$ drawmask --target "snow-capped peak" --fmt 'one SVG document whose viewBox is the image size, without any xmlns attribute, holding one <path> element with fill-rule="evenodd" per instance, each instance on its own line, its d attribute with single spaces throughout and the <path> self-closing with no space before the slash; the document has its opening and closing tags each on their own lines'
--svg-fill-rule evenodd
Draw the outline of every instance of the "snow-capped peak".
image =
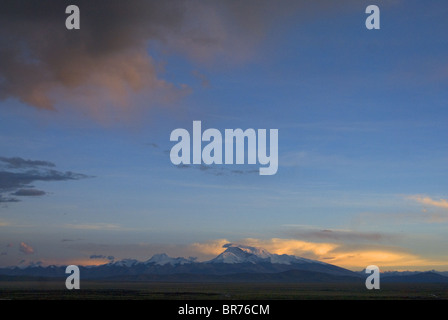
<svg viewBox="0 0 448 320">
<path fill-rule="evenodd" d="M 224 245 L 223 244 L 223 248 L 238 248 L 246 253 L 254 255 L 260 258 L 264 259 L 268 258 L 272 256 L 273 255 L 266 250 L 262 248 L 249 246 L 239 244 L 229 243 Z"/>
<path fill-rule="evenodd" d="M 149 264 L 153 263 L 157 265 L 163 265 L 170 264 L 174 266 L 180 264 L 180 265 L 194 262 L 195 258 L 189 258 L 187 259 L 182 257 L 178 257 L 176 258 L 170 257 L 166 254 L 164 253 L 160 253 L 162 254 L 156 254 L 154 255 L 144 263 Z"/>
<path fill-rule="evenodd" d="M 317 262 L 319 261 L 310 260 L 303 258 L 284 254 L 280 255 L 276 254 L 273 254 L 262 248 L 243 245 L 239 244 L 229 243 L 222 246 L 227 249 L 215 258 L 209 261 L 209 263 L 227 263 L 231 264 L 238 263 L 254 263 L 267 262 L 280 264 L 303 263 Z"/>
<path fill-rule="evenodd" d="M 139 261 L 135 259 L 125 259 L 114 262 L 109 263 L 115 266 L 124 267 L 130 267 L 138 263 L 139 263 Z"/>
</svg>

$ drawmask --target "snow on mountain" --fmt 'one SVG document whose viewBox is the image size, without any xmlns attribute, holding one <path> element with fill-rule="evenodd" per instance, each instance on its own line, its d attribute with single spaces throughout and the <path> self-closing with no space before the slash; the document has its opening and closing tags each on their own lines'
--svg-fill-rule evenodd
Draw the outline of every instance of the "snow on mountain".
<svg viewBox="0 0 448 320">
<path fill-rule="evenodd" d="M 188 258 L 188 259 L 181 257 L 173 258 L 164 253 L 156 254 L 146 261 L 145 262 L 134 259 L 125 259 L 110 263 L 108 264 L 110 265 L 122 267 L 132 267 L 141 264 L 149 265 L 147 264 L 162 265 L 160 266 L 167 265 L 173 265 L 171 266 L 193 263 L 196 258 Z"/>
<path fill-rule="evenodd" d="M 238 248 L 247 253 L 250 254 L 256 255 L 258 257 L 264 259 L 269 258 L 273 255 L 266 250 L 262 248 L 257 247 L 253 247 L 239 244 L 228 243 L 223 246 L 223 248 Z"/>
<path fill-rule="evenodd" d="M 244 245 L 230 243 L 223 246 L 226 250 L 220 254 L 215 258 L 207 262 L 210 263 L 227 263 L 231 264 L 238 263 L 254 263 L 267 262 L 281 264 L 314 263 L 320 263 L 322 262 L 307 259 L 290 255 L 282 254 L 283 255 L 273 254 L 269 253 L 268 251 L 262 248 L 248 246 Z"/>
<path fill-rule="evenodd" d="M 131 267 L 141 262 L 137 261 L 139 260 L 133 259 L 124 259 L 114 262 L 110 263 L 110 265 L 122 267 Z"/>
<path fill-rule="evenodd" d="M 261 262 L 266 259 L 258 256 L 239 247 L 233 246 L 229 246 L 225 251 L 220 254 L 215 258 L 209 261 L 211 263 L 230 263 L 230 264 L 247 262 L 254 263 Z"/>
<path fill-rule="evenodd" d="M 188 258 L 188 259 L 181 257 L 173 258 L 164 253 L 160 254 L 156 254 L 146 261 L 145 264 L 149 264 L 153 263 L 157 265 L 163 265 L 170 264 L 174 266 L 175 265 L 180 265 L 192 263 L 194 262 L 195 258 Z"/>
<path fill-rule="evenodd" d="M 281 255 L 269 253 L 266 249 L 238 244 L 228 243 L 222 247 L 226 248 L 223 252 L 213 259 L 203 263 L 211 263 L 215 264 L 220 263 L 230 264 L 245 263 L 250 263 L 254 264 L 261 263 L 270 263 L 290 265 L 293 264 L 316 263 L 323 263 L 318 261 L 310 260 L 304 258 L 283 254 Z M 148 265 L 152 264 L 161 266 L 168 265 L 174 266 L 195 263 L 195 258 L 185 258 L 181 257 L 173 258 L 164 253 L 153 255 L 148 261 L 143 262 L 133 259 L 126 259 L 111 263 L 112 265 L 119 266 L 125 266 L 130 267 L 139 264 L 143 264 Z"/>
<path fill-rule="evenodd" d="M 197 274 L 210 275 L 272 273 L 284 272 L 291 270 L 322 273 L 339 276 L 352 276 L 359 277 L 360 275 L 352 271 L 333 265 L 322 262 L 284 254 L 273 254 L 262 248 L 230 243 L 223 246 L 225 250 L 211 261 L 197 262 L 195 258 L 171 257 L 164 253 L 155 255 L 145 262 L 134 259 L 125 259 L 97 266 L 80 266 L 85 277 L 92 279 L 96 278 L 115 277 L 127 275 L 148 275 L 157 276 L 171 274 Z M 4 269 L 0 268 L 0 275 L 21 275 L 57 277 L 64 276 L 65 266 L 54 268 L 38 266 L 34 262 L 32 266 Z"/>
<path fill-rule="evenodd" d="M 99 266 L 84 266 L 88 269 L 95 269 L 98 267 L 111 267 L 136 268 L 145 267 L 141 270 L 153 270 L 148 268 L 155 266 L 170 266 L 175 267 L 180 265 L 184 266 L 187 265 L 193 269 L 196 265 L 205 264 L 211 267 L 214 264 L 227 264 L 228 266 L 237 267 L 237 264 L 249 263 L 255 265 L 259 263 L 267 264 L 288 265 L 294 265 L 294 268 L 300 268 L 304 270 L 310 270 L 317 267 L 320 270 L 327 270 L 331 265 L 322 262 L 284 254 L 273 254 L 262 248 L 232 243 L 228 243 L 222 247 L 226 249 L 215 258 L 211 260 L 203 262 L 197 262 L 195 258 L 171 257 L 164 253 L 154 255 L 146 261 L 142 261 L 134 259 L 126 259 L 115 261 Z M 14 267 L 22 270 L 41 267 L 41 262 L 31 262 Z"/>
</svg>

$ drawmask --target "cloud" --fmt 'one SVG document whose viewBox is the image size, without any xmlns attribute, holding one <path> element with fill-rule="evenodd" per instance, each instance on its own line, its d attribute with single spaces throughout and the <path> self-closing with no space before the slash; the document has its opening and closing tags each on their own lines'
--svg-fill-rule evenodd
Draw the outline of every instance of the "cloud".
<svg viewBox="0 0 448 320">
<path fill-rule="evenodd" d="M 63 172 L 52 169 L 55 165 L 54 163 L 46 161 L 36 160 L 25 160 L 19 157 L 8 158 L 6 157 L 0 157 L 0 203 L 13 202 L 18 202 L 19 200 L 13 197 L 3 195 L 9 191 L 12 196 L 41 196 L 46 194 L 45 191 L 34 189 L 31 183 L 38 181 L 58 181 L 77 180 L 87 178 L 90 176 L 69 171 Z"/>
<path fill-rule="evenodd" d="M 373 242 L 375 243 L 383 241 L 388 241 L 397 240 L 398 236 L 393 234 L 388 234 L 376 232 L 364 232 L 348 230 L 328 229 L 321 229 L 312 227 L 304 226 L 300 226 L 288 225 L 292 229 L 286 233 L 290 236 L 293 236 L 294 238 L 311 240 L 310 239 L 319 241 L 323 240 L 328 241 L 332 241 L 349 243 L 368 242 Z"/>
<path fill-rule="evenodd" d="M 38 160 L 26 160 L 22 158 L 18 157 L 6 158 L 8 157 L 0 157 L 0 161 L 6 163 L 8 168 L 34 168 L 43 166 L 48 167 L 55 167 L 55 164 L 51 162 Z"/>
<path fill-rule="evenodd" d="M 19 249 L 21 253 L 22 252 L 26 254 L 33 254 L 34 252 L 34 251 L 33 247 L 29 245 L 24 242 L 22 242 L 21 241 Z"/>
<path fill-rule="evenodd" d="M 339 10 L 340 5 L 330 0 L 321 0 L 318 4 L 303 0 L 284 0 L 279 4 L 266 0 L 227 1 L 177 0 L 154 1 L 122 0 L 75 0 L 71 1 L 31 0 L 25 4 L 15 0 L 3 0 L 0 16 L 0 100 L 15 98 L 31 106 L 41 109 L 54 110 L 71 103 L 73 109 L 86 108 L 92 116 L 99 117 L 110 114 L 111 110 L 119 110 L 122 114 L 131 113 L 130 98 L 135 93 L 143 92 L 150 97 L 147 102 L 149 107 L 173 101 L 189 93 L 190 89 L 184 84 L 163 79 L 164 69 L 161 60 L 165 54 L 175 52 L 203 65 L 207 65 L 216 61 L 220 63 L 245 61 L 258 52 L 257 46 L 265 37 L 270 27 L 297 12 L 295 19 L 305 20 L 324 11 Z M 70 3 L 80 7 L 81 30 L 66 30 L 65 25 L 65 9 Z M 209 81 L 197 70 L 194 76 L 201 78 L 201 82 L 206 85 Z"/>
<path fill-rule="evenodd" d="M 71 242 L 83 240 L 84 239 L 78 239 L 80 238 L 76 239 L 71 239 L 65 238 L 60 241 L 62 242 Z"/>
<path fill-rule="evenodd" d="M 148 143 L 145 145 L 147 145 L 153 148 L 158 149 L 159 149 L 159 145 L 155 143 Z"/>
<path fill-rule="evenodd" d="M 206 255 L 217 255 L 223 252 L 224 251 L 223 246 L 231 241 L 224 239 L 215 239 L 217 240 L 212 240 L 205 242 L 201 242 L 203 243 L 197 242 L 190 245 L 190 246 L 193 250 Z"/>
<path fill-rule="evenodd" d="M 7 191 L 23 187 L 29 186 L 31 182 L 38 181 L 57 181 L 74 180 L 78 180 L 83 178 L 87 178 L 88 176 L 81 174 L 70 172 L 62 172 L 54 170 L 39 171 L 35 170 L 29 170 L 25 172 L 16 172 L 0 171 L 0 191 Z"/>
<path fill-rule="evenodd" d="M 418 202 L 425 205 L 438 207 L 441 208 L 448 209 L 448 200 L 445 199 L 435 200 L 427 196 L 415 195 L 414 195 L 407 197 L 410 199 Z"/>
<path fill-rule="evenodd" d="M 11 194 L 17 196 L 41 196 L 46 194 L 46 192 L 41 190 L 33 189 L 20 189 L 15 192 Z"/>
<path fill-rule="evenodd" d="M 444 223 L 448 222 L 448 214 L 445 212 L 431 212 L 425 208 L 420 212 L 403 212 L 393 213 L 371 212 L 365 212 L 361 213 L 357 216 L 352 219 L 352 223 L 358 225 L 368 225 L 373 223 L 376 224 L 379 220 L 382 223 L 401 225 L 405 223 L 413 223 L 411 224 L 420 223 Z"/>
<path fill-rule="evenodd" d="M 318 243 L 314 242 L 291 239 L 273 238 L 265 240 L 261 239 L 248 238 L 243 240 L 244 244 L 257 247 L 262 247 L 268 250 L 269 252 L 279 254 L 288 254 L 307 257 L 313 259 L 319 259 L 323 256 L 328 255 L 332 251 L 340 245 L 333 243 L 329 242 L 325 243 Z"/>
<path fill-rule="evenodd" d="M 256 174 L 254 173 L 258 174 L 259 173 L 259 169 L 253 169 L 251 170 L 231 170 L 231 173 L 238 174 Z"/>
<path fill-rule="evenodd" d="M 328 263 L 343 266 L 347 268 L 361 268 L 372 264 L 380 267 L 380 268 L 392 267 L 397 268 L 410 268 L 441 265 L 446 265 L 448 261 L 437 261 L 425 258 L 412 253 L 407 252 L 398 248 L 391 248 L 386 247 L 382 248 L 356 248 L 358 249 L 342 248 L 330 253 L 333 255 L 322 259 Z"/>
<path fill-rule="evenodd" d="M 11 197 L 4 197 L 4 196 L 0 194 L 0 203 L 4 203 L 19 202 L 19 200 Z"/>
<path fill-rule="evenodd" d="M 260 40 L 269 16 L 265 16 L 266 1 L 254 7 L 255 1 L 248 1 L 240 4 L 214 1 L 147 1 L 129 0 L 125 2 L 114 0 L 98 0 L 93 3 L 87 0 L 67 1 L 30 1 L 26 6 L 16 1 L 5 0 L 0 15 L 0 37 L 5 40 L 0 44 L 0 99 L 17 98 L 23 102 L 40 109 L 55 109 L 56 101 L 82 95 L 93 112 L 98 112 L 98 102 L 104 107 L 118 102 L 121 108 L 129 108 L 127 101 L 130 94 L 141 91 L 152 93 L 152 97 L 161 101 L 183 95 L 188 91 L 184 85 L 171 83 L 159 77 L 163 68 L 149 55 L 147 47 L 156 44 L 167 50 L 179 52 L 194 59 L 209 60 L 216 56 L 245 57 L 252 46 Z M 66 30 L 65 25 L 65 7 L 70 4 L 75 4 L 80 8 L 81 30 Z M 99 95 L 105 97 L 105 101 L 98 101 Z"/>
<path fill-rule="evenodd" d="M 155 65 L 145 50 L 150 39 L 163 39 L 163 35 L 173 33 L 179 29 L 182 19 L 182 12 L 174 5 L 148 1 L 143 3 L 133 0 L 126 3 L 115 1 L 98 1 L 94 4 L 86 0 L 69 2 L 63 1 L 33 1 L 25 6 L 14 1 L 7 1 L 3 4 L 0 27 L 3 31 L 1 36 L 8 42 L 3 44 L 0 52 L 2 88 L 0 98 L 15 97 L 32 106 L 44 109 L 54 109 L 55 91 L 67 91 L 61 93 L 66 96 L 67 92 L 89 95 L 88 89 L 83 87 L 86 83 L 103 91 L 110 100 L 124 100 L 129 91 L 137 91 L 145 88 L 154 89 L 163 88 L 172 89 L 170 84 L 158 78 Z M 81 29 L 70 31 L 65 28 L 65 7 L 70 4 L 77 4 L 81 11 Z M 41 36 L 50 32 L 51 36 L 42 41 Z"/>
<path fill-rule="evenodd" d="M 93 223 L 91 224 L 67 224 L 66 223 L 65 228 L 75 229 L 88 230 L 122 230 L 124 229 L 120 226 L 115 224 L 105 223 Z"/>
<path fill-rule="evenodd" d="M 208 174 L 219 176 L 239 175 L 248 174 L 257 174 L 259 173 L 259 169 L 243 169 L 245 170 L 239 169 L 231 169 L 227 167 L 208 165 L 201 164 L 199 165 L 194 165 L 180 164 L 176 166 L 179 169 L 194 169 L 199 170 Z"/>
<path fill-rule="evenodd" d="M 110 256 L 100 255 L 92 255 L 88 258 L 91 259 L 99 259 L 103 260 L 106 259 L 110 261 L 112 261 L 116 258 L 114 256 L 108 255 Z"/>
</svg>

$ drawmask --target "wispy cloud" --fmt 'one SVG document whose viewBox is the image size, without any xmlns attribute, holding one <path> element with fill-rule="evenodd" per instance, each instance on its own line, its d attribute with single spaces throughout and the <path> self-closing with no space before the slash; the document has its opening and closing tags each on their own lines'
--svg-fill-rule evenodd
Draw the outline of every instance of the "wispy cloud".
<svg viewBox="0 0 448 320">
<path fill-rule="evenodd" d="M 60 240 L 62 241 L 60 242 L 70 242 L 79 241 L 83 239 L 71 239 L 65 238 Z"/>
<path fill-rule="evenodd" d="M 31 184 L 37 181 L 58 181 L 77 180 L 90 177 L 83 174 L 67 171 L 65 172 L 54 170 L 55 164 L 51 162 L 39 160 L 28 160 L 18 157 L 6 158 L 8 157 L 0 157 L 0 202 L 19 202 L 17 198 L 10 196 L 41 196 L 46 194 L 46 192 L 41 190 L 35 189 Z M 4 195 L 9 192 L 9 196 Z"/>
<path fill-rule="evenodd" d="M 121 225 L 106 223 L 92 223 L 88 224 L 65 224 L 64 227 L 67 228 L 71 229 L 92 230 L 108 230 L 115 231 L 120 230 L 124 230 L 126 229 L 120 226 Z"/>
<path fill-rule="evenodd" d="M 6 197 L 0 194 L 0 203 L 8 203 L 19 202 L 19 200 L 15 198 L 11 197 L 7 197 L 6 195 Z"/>
<path fill-rule="evenodd" d="M 257 174 L 259 173 L 259 169 L 233 169 L 226 167 L 220 166 L 206 165 L 202 164 L 198 165 L 191 165 L 182 164 L 175 166 L 179 169 L 187 169 L 198 170 L 202 172 L 216 176 L 240 175 L 249 174 Z"/>
<path fill-rule="evenodd" d="M 328 255 L 332 250 L 336 249 L 339 245 L 334 243 L 328 242 L 315 242 L 305 241 L 293 239 L 273 238 L 269 239 L 261 239 L 249 238 L 242 241 L 251 246 L 262 247 L 273 253 L 280 254 L 290 254 L 309 258 L 314 259 L 320 259 L 324 256 Z"/>
<path fill-rule="evenodd" d="M 407 197 L 410 199 L 416 201 L 420 203 L 428 206 L 432 206 L 441 208 L 448 209 L 448 200 L 445 199 L 435 200 L 427 196 L 417 195 L 412 195 Z"/>
<path fill-rule="evenodd" d="M 193 250 L 206 255 L 216 255 L 220 254 L 223 250 L 223 246 L 231 241 L 224 239 L 215 239 L 217 240 L 212 240 L 204 242 L 196 242 L 190 245 L 190 246 Z"/>
<path fill-rule="evenodd" d="M 60 172 L 55 170 L 43 171 L 30 170 L 25 172 L 14 172 L 0 171 L 0 191 L 7 191 L 13 189 L 29 186 L 31 182 L 38 181 L 57 181 L 74 180 L 78 180 L 83 178 L 87 178 L 88 176 L 81 174 L 70 172 Z"/>
<path fill-rule="evenodd" d="M 400 269 L 404 268 L 408 270 L 426 268 L 426 269 L 433 268 L 436 266 L 448 266 L 448 261 L 445 257 L 441 257 L 438 259 L 429 258 L 410 252 L 398 247 L 387 247 L 387 246 L 375 248 L 366 247 L 356 248 L 344 247 L 342 246 L 336 250 L 329 252 L 328 255 L 321 257 L 322 261 L 352 269 L 360 268 L 364 268 L 369 265 L 376 265 L 381 268 L 394 269 Z"/>
<path fill-rule="evenodd" d="M 20 252 L 27 254 L 33 254 L 34 252 L 34 248 L 30 245 L 24 242 L 21 242 L 19 248 Z"/>
<path fill-rule="evenodd" d="M 370 225 L 372 224 L 377 225 L 379 222 L 384 225 L 401 225 L 409 223 L 413 224 L 418 223 L 426 223 L 430 224 L 437 223 L 444 223 L 448 222 L 448 214 L 445 212 L 430 212 L 426 209 L 424 209 L 419 212 L 414 212 L 410 211 L 402 212 L 392 212 L 388 213 L 376 212 L 363 212 L 352 218 L 351 223 L 356 226 L 365 225 Z"/>
<path fill-rule="evenodd" d="M 33 189 L 20 189 L 10 195 L 21 196 L 41 196 L 46 194 L 46 192 L 41 190 Z"/>
<path fill-rule="evenodd" d="M 348 243 L 355 243 L 364 242 L 375 243 L 395 241 L 399 239 L 399 235 L 387 233 L 350 230 L 346 230 L 327 228 L 319 228 L 310 226 L 290 225 L 284 225 L 289 229 L 285 233 L 289 236 L 299 239 L 311 239 L 319 241 L 325 240 L 326 241 L 332 241 Z"/>
<path fill-rule="evenodd" d="M 146 143 L 146 145 L 156 149 L 159 149 L 160 148 L 158 144 L 151 142 L 153 143 Z"/>
<path fill-rule="evenodd" d="M 93 254 L 95 255 L 90 255 L 89 259 L 94 259 L 107 260 L 112 261 L 116 258 L 114 256 L 108 255 L 110 256 L 101 255 L 97 255 Z"/>
<path fill-rule="evenodd" d="M 55 164 L 51 162 L 38 160 L 28 160 L 18 157 L 13 157 L 9 158 L 5 157 L 0 157 L 0 161 L 1 161 L 6 164 L 7 164 L 7 168 L 11 168 L 15 169 L 22 168 L 28 168 L 47 167 L 55 167 Z"/>
</svg>

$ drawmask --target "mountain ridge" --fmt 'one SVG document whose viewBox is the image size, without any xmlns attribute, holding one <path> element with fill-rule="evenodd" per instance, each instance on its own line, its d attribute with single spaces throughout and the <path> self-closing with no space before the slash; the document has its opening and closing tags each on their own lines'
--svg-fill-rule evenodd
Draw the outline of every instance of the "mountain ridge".
<svg viewBox="0 0 448 320">
<path fill-rule="evenodd" d="M 125 281 L 165 281 L 188 282 L 316 282 L 361 282 L 368 276 L 362 272 L 356 272 L 334 265 L 323 262 L 285 254 L 273 254 L 262 248 L 229 243 L 222 247 L 226 249 L 211 260 L 199 262 L 195 258 L 171 257 L 164 253 L 156 254 L 146 261 L 141 261 L 134 259 L 123 259 L 96 266 L 79 266 L 82 279 Z M 27 267 L 0 268 L 0 280 L 9 281 L 18 281 L 22 279 L 37 278 L 41 279 L 48 278 L 66 278 L 65 267 L 52 265 L 44 267 L 39 263 L 34 263 Z M 401 275 L 396 272 L 380 278 L 386 282 L 411 282 L 415 283 L 430 282 L 448 282 L 448 277 L 439 273 L 431 272 L 414 272 Z"/>
</svg>

